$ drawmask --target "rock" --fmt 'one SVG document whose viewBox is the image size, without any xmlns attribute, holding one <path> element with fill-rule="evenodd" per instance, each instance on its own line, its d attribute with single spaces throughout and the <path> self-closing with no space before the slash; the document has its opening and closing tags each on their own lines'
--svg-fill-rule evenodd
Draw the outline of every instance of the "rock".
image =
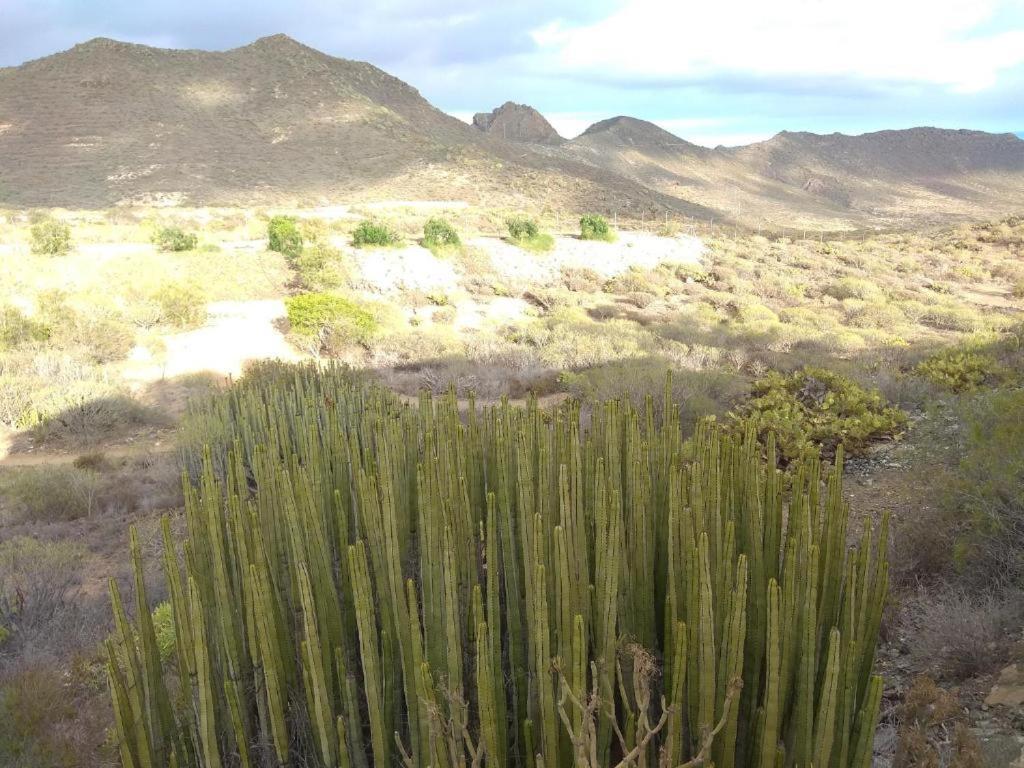
<svg viewBox="0 0 1024 768">
<path fill-rule="evenodd" d="M 473 125 L 479 130 L 510 141 L 557 145 L 565 141 L 541 113 L 527 105 L 507 102 L 489 113 L 477 113 L 473 119 Z"/>
<path fill-rule="evenodd" d="M 978 735 L 978 741 L 983 759 L 983 764 L 988 768 L 1024 768 L 1024 741 L 1020 736 L 1003 733 L 988 735 Z"/>
<path fill-rule="evenodd" d="M 990 691 L 984 702 L 989 707 L 995 706 L 1018 707 L 1024 706 L 1024 670 L 1017 664 L 1013 664 L 1002 670 L 996 683 Z"/>
</svg>

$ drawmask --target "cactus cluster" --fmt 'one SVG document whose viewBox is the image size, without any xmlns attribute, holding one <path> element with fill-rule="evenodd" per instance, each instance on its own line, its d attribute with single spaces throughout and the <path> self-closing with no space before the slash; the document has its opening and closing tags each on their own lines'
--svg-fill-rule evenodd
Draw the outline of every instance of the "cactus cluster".
<svg viewBox="0 0 1024 768">
<path fill-rule="evenodd" d="M 162 666 L 150 616 L 139 543 L 133 530 L 134 626 L 115 582 L 111 584 L 116 629 L 108 644 L 108 669 L 120 758 L 125 768 L 252 766 L 559 768 L 563 766 L 868 767 L 882 690 L 872 667 L 886 585 L 885 530 L 849 548 L 839 453 L 832 471 L 809 459 L 782 475 L 754 437 L 735 438 L 708 424 L 684 442 L 676 405 L 666 402 L 662 421 L 617 401 L 591 413 L 584 429 L 578 405 L 460 407 L 453 395 L 406 405 L 385 390 L 353 381 L 343 370 L 294 369 L 251 377 L 192 416 L 207 429 L 208 449 L 185 448 L 187 537 L 180 550 L 164 522 L 164 568 L 174 619 L 175 655 Z"/>
</svg>

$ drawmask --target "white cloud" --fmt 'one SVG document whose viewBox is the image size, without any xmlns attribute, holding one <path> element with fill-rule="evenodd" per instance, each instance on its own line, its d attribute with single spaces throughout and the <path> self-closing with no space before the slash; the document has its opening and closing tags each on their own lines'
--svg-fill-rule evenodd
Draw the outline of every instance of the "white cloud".
<svg viewBox="0 0 1024 768">
<path fill-rule="evenodd" d="M 1024 4 L 1019 0 L 850 0 L 718 0 L 706 4 L 681 0 L 629 0 L 622 8 L 595 24 L 573 27 L 555 22 L 532 32 L 535 42 L 563 68 L 582 74 L 636 78 L 700 79 L 720 76 L 750 76 L 766 78 L 834 78 L 939 85 L 958 92 L 974 92 L 993 86 L 1000 72 L 1024 62 Z M 1003 19 L 1002 29 L 993 21 Z"/>
</svg>

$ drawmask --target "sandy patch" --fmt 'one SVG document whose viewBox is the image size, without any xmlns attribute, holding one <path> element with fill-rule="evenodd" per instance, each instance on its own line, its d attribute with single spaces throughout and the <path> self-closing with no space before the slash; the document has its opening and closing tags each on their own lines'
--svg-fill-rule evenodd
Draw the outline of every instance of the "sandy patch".
<svg viewBox="0 0 1024 768">
<path fill-rule="evenodd" d="M 163 350 L 136 349 L 124 369 L 125 380 L 138 384 L 185 375 L 207 372 L 236 379 L 249 361 L 263 359 L 300 360 L 304 357 L 286 342 L 285 337 L 277 327 L 277 321 L 287 315 L 282 299 L 214 302 L 208 305 L 209 318 L 206 325 L 195 330 L 165 336 L 162 340 Z"/>
<path fill-rule="evenodd" d="M 535 284 L 545 284 L 553 282 L 559 278 L 562 268 L 590 268 L 606 279 L 628 271 L 631 267 L 652 268 L 664 262 L 699 265 L 705 249 L 703 242 L 698 237 L 684 236 L 669 238 L 644 233 L 620 232 L 616 242 L 583 241 L 572 237 L 555 237 L 555 249 L 549 252 L 537 254 L 526 251 L 497 238 L 477 238 L 470 242 L 488 254 L 496 272 L 508 278 Z"/>
</svg>

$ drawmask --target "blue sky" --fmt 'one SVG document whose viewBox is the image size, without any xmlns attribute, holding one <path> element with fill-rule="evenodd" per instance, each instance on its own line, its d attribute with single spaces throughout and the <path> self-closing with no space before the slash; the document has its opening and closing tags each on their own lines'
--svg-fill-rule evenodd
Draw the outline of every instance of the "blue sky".
<svg viewBox="0 0 1024 768">
<path fill-rule="evenodd" d="M 275 4 L 236 0 L 180 0 L 160 3 L 141 0 L 0 0 L 0 65 L 15 65 L 99 35 L 165 47 L 224 49 L 245 44 L 260 36 L 282 32 L 334 55 L 370 61 L 415 86 L 437 106 L 464 119 L 507 100 L 529 103 L 544 112 L 563 134 L 571 137 L 596 120 L 622 113 L 648 119 L 689 140 L 708 145 L 747 143 L 785 129 L 851 133 L 919 125 L 1024 132 L 1024 0 L 776 0 L 770 3 L 733 0 L 546 0 L 494 3 L 483 0 L 382 0 L 370 3 L 345 0 L 296 0 Z"/>
</svg>

